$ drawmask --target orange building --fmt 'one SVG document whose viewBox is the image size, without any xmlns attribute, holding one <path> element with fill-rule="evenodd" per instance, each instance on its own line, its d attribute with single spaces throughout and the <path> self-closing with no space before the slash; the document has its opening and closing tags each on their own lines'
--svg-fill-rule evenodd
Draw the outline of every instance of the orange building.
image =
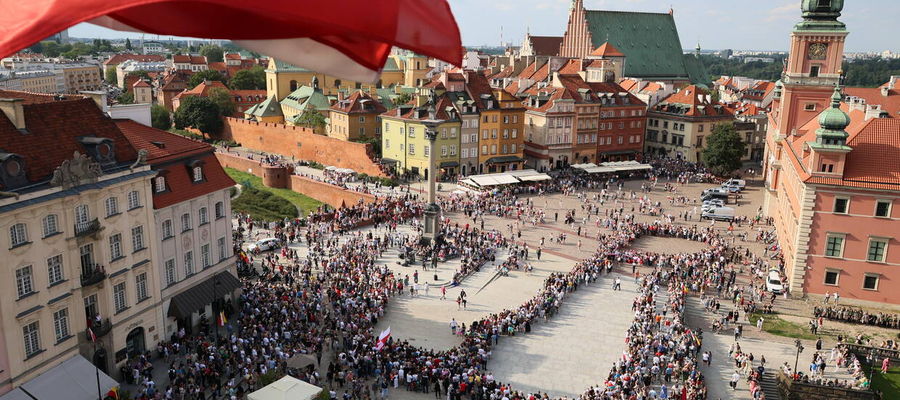
<svg viewBox="0 0 900 400">
<path fill-rule="evenodd" d="M 802 2 L 803 20 L 792 30 L 790 57 L 781 79 L 776 85 L 766 140 L 764 213 L 774 219 L 779 245 L 784 258 L 783 270 L 790 293 L 795 297 L 839 293 L 843 302 L 875 302 L 898 307 L 900 300 L 900 212 L 895 206 L 900 202 L 900 96 L 896 77 L 878 89 L 840 88 L 842 55 L 847 29 L 838 19 L 843 3 L 819 0 Z"/>
</svg>

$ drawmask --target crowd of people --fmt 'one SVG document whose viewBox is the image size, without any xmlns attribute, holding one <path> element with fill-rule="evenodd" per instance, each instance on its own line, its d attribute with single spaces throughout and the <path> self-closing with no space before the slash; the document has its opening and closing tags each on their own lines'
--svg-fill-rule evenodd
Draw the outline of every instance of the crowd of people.
<svg viewBox="0 0 900 400">
<path fill-rule="evenodd" d="M 813 313 L 816 318 L 821 317 L 831 320 L 860 324 L 882 327 L 896 330 L 900 328 L 900 314 L 880 312 L 870 312 L 860 308 L 847 306 L 838 306 L 815 306 Z"/>
</svg>

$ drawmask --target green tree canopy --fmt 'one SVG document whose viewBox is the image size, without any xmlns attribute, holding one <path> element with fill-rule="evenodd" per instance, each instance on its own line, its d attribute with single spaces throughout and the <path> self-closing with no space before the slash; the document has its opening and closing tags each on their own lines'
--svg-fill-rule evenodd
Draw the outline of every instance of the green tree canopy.
<svg viewBox="0 0 900 400">
<path fill-rule="evenodd" d="M 200 48 L 200 54 L 206 57 L 208 62 L 223 62 L 223 50 L 220 46 L 214 45 L 205 45 Z"/>
<path fill-rule="evenodd" d="M 111 84 L 116 85 L 118 84 L 117 77 L 116 69 L 113 67 L 107 67 L 105 74 L 105 78 L 107 82 Z"/>
<path fill-rule="evenodd" d="M 326 125 L 326 118 L 321 114 L 315 110 L 308 107 L 295 120 L 298 125 L 307 127 L 311 129 L 315 129 L 323 127 Z"/>
<path fill-rule="evenodd" d="M 120 104 L 133 104 L 134 102 L 134 98 L 133 93 L 129 92 L 125 91 L 127 92 L 122 92 L 117 98 L 117 102 Z"/>
<path fill-rule="evenodd" d="M 225 83 L 225 79 L 223 75 L 218 71 L 214 70 L 207 70 L 194 73 L 189 79 L 187 85 L 190 90 L 205 80 L 212 81 L 219 81 Z"/>
<path fill-rule="evenodd" d="M 163 130 L 167 130 L 171 128 L 172 123 L 169 111 L 164 107 L 160 105 L 156 104 L 151 107 L 151 123 L 152 127 Z"/>
<path fill-rule="evenodd" d="M 235 111 L 235 104 L 229 91 L 225 89 L 217 87 L 215 87 L 209 90 L 208 97 L 211 100 L 215 103 L 219 110 L 220 116 L 231 116 Z"/>
<path fill-rule="evenodd" d="M 266 85 L 265 70 L 260 66 L 256 66 L 247 70 L 240 70 L 236 72 L 230 81 L 228 86 L 232 89 L 239 90 L 259 90 L 266 89 Z"/>
<path fill-rule="evenodd" d="M 179 106 L 174 116 L 175 127 L 179 129 L 190 127 L 197 129 L 206 134 L 211 135 L 217 135 L 222 131 L 223 123 L 218 106 L 210 99 L 206 97 L 194 96 L 189 96 L 181 101 Z"/>
<path fill-rule="evenodd" d="M 731 123 L 722 123 L 714 126 L 712 133 L 708 136 L 706 145 L 701 154 L 702 161 L 710 171 L 719 176 L 727 176 L 742 166 L 741 159 L 745 152 L 745 145 L 742 141 L 739 135 Z"/>
<path fill-rule="evenodd" d="M 129 38 L 126 38 L 125 44 L 125 48 L 128 50 L 132 50 L 133 49 L 132 44 Z"/>
<path fill-rule="evenodd" d="M 395 105 L 399 105 L 406 104 L 410 101 L 412 100 L 412 95 L 409 93 L 404 92 L 404 93 L 399 94 L 396 98 L 394 102 Z"/>
</svg>

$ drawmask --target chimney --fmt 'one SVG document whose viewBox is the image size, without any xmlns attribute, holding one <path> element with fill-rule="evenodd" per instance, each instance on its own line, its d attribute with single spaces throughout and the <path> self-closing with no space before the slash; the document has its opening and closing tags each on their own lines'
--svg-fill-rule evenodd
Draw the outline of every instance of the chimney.
<svg viewBox="0 0 900 400">
<path fill-rule="evenodd" d="M 900 80 L 900 76 L 894 75 L 892 76 L 891 76 L 887 86 L 888 86 L 889 89 L 898 89 L 897 85 L 897 81 Z"/>
<path fill-rule="evenodd" d="M 17 129 L 25 129 L 25 119 L 23 107 L 23 99 L 19 98 L 0 98 L 0 108 L 10 121 L 14 124 Z"/>
<path fill-rule="evenodd" d="M 108 113 L 107 94 L 103 91 L 80 91 L 79 93 L 86 96 L 90 97 L 104 113 Z"/>
<path fill-rule="evenodd" d="M 888 97 L 889 96 L 890 84 L 889 85 L 880 87 L 880 91 L 882 96 L 884 97 Z"/>
</svg>

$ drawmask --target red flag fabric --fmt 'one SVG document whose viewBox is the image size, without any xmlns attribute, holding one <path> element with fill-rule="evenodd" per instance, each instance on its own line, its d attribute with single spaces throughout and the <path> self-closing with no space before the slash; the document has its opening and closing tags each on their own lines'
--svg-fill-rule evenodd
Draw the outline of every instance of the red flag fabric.
<svg viewBox="0 0 900 400">
<path fill-rule="evenodd" d="M 91 328 L 89 328 L 87 329 L 88 335 L 92 343 L 96 343 L 96 337 L 94 333 Z"/>
<path fill-rule="evenodd" d="M 0 57 L 5 57 L 80 22 L 89 22 L 117 30 L 186 37 L 231 40 L 240 46 L 295 65 L 351 80 L 372 82 L 376 81 L 393 45 L 457 65 L 461 64 L 461 42 L 458 27 L 446 0 L 303 0 L 265 0 L 245 1 L 223 0 L 0 0 Z"/>
</svg>

